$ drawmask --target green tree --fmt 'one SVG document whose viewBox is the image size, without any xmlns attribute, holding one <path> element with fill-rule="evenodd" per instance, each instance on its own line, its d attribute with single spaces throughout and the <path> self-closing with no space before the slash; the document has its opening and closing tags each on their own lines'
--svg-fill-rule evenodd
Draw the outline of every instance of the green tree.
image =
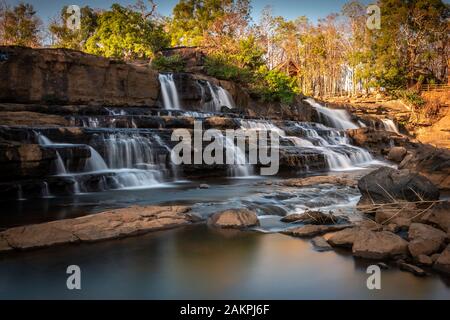
<svg viewBox="0 0 450 320">
<path fill-rule="evenodd" d="M 53 46 L 78 50 L 85 50 L 85 46 L 87 41 L 94 33 L 97 27 L 98 13 L 88 6 L 81 8 L 81 21 L 79 30 L 72 30 L 67 27 L 67 19 L 71 16 L 67 11 L 67 6 L 64 6 L 60 14 L 59 21 L 55 21 L 50 24 L 49 28 L 52 38 Z"/>
<path fill-rule="evenodd" d="M 162 25 L 152 20 L 138 12 L 131 9 L 123 7 L 117 4 L 113 4 L 111 10 L 101 13 L 98 19 L 98 26 L 95 32 L 86 42 L 86 52 L 101 55 L 106 57 L 121 58 L 128 60 L 139 58 L 149 58 L 153 57 L 155 52 L 169 45 L 170 40 L 164 31 Z"/>
<path fill-rule="evenodd" d="M 36 14 L 36 12 L 31 4 L 20 3 L 12 9 L 5 4 L 1 5 L 0 10 L 0 43 L 4 45 L 15 45 L 35 47 L 39 46 L 41 43 L 41 30 L 42 22 Z"/>
</svg>

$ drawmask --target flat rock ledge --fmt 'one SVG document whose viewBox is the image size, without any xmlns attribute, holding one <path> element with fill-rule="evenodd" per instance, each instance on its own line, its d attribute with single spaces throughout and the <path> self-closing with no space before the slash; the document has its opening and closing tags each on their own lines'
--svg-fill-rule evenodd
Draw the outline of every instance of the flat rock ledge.
<svg viewBox="0 0 450 320">
<path fill-rule="evenodd" d="M 138 235 L 153 231 L 161 230 L 183 226 L 198 221 L 198 217 L 191 213 L 191 208 L 186 206 L 134 206 L 128 208 L 112 210 L 73 219 L 60 220 L 46 223 L 12 228 L 4 231 L 0 233 L 0 252 L 19 250 L 35 249 L 40 248 L 63 244 L 86 242 L 93 242 L 126 237 Z"/>
</svg>

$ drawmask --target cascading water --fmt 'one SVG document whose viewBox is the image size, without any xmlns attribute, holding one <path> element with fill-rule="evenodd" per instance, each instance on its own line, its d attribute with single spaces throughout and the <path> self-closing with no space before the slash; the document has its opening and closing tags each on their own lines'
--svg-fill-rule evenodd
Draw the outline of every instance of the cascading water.
<svg viewBox="0 0 450 320">
<path fill-rule="evenodd" d="M 392 132 L 399 133 L 399 131 L 396 125 L 393 120 L 389 119 L 382 119 L 383 125 L 386 131 L 390 131 Z"/>
<path fill-rule="evenodd" d="M 163 100 L 164 108 L 169 109 L 181 110 L 181 105 L 178 94 L 176 86 L 174 81 L 173 74 L 159 74 L 159 79 L 161 86 L 161 91 Z"/>
<path fill-rule="evenodd" d="M 299 123 L 294 124 L 302 133 L 302 137 L 292 136 L 287 136 L 284 130 L 267 121 L 262 121 L 240 120 L 241 128 L 245 130 L 257 130 L 276 131 L 282 137 L 290 141 L 296 146 L 300 148 L 305 148 L 314 149 L 325 155 L 328 165 L 331 170 L 347 170 L 354 169 L 356 165 L 364 164 L 373 161 L 373 159 L 369 152 L 361 148 L 351 145 L 347 135 L 345 133 L 321 124 Z"/>
<path fill-rule="evenodd" d="M 235 107 L 235 105 L 230 93 L 220 86 L 216 86 L 212 84 L 208 81 L 206 81 L 206 86 L 211 96 L 211 101 L 205 103 L 203 107 L 204 111 L 215 112 L 220 112 L 222 107 L 227 107 L 231 109 Z M 204 89 L 201 85 L 203 94 L 204 96 Z"/>
<path fill-rule="evenodd" d="M 324 107 L 311 98 L 304 100 L 313 107 L 317 112 L 319 117 L 325 124 L 340 130 L 355 129 L 359 127 L 352 122 L 348 113 L 346 110 L 339 109 L 331 109 Z"/>
<path fill-rule="evenodd" d="M 56 157 L 57 157 L 55 161 L 56 174 L 59 175 L 63 175 L 67 174 L 67 171 L 64 164 L 59 152 L 56 149 Z M 52 141 L 42 134 L 38 133 L 37 134 L 37 139 L 39 144 L 44 146 L 53 147 L 63 146 L 63 144 L 56 144 L 52 142 Z"/>
</svg>

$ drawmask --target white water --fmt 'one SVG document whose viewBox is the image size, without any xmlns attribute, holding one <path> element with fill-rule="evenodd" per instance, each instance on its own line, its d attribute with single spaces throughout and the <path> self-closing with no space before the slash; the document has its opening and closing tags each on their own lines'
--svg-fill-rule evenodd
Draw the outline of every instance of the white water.
<svg viewBox="0 0 450 320">
<path fill-rule="evenodd" d="M 235 107 L 234 101 L 228 91 L 223 88 L 219 86 L 212 85 L 208 80 L 207 83 L 207 87 L 210 93 L 212 100 L 204 105 L 205 111 L 216 112 L 220 112 L 223 106 L 227 107 L 231 109 Z"/>
<path fill-rule="evenodd" d="M 267 121 L 240 120 L 241 128 L 245 130 L 260 130 L 273 131 L 277 132 L 280 136 L 289 140 L 296 146 L 300 148 L 307 148 L 314 149 L 325 155 L 329 168 L 334 171 L 349 170 L 359 169 L 358 165 L 369 163 L 373 161 L 373 159 L 369 152 L 361 148 L 351 145 L 349 139 L 345 133 L 325 126 L 320 124 L 297 123 L 294 125 L 303 132 L 304 137 L 291 136 L 287 136 L 284 130 Z"/>
<path fill-rule="evenodd" d="M 159 79 L 161 86 L 161 91 L 163 99 L 164 109 L 170 109 L 181 110 L 181 105 L 178 94 L 176 86 L 173 78 L 173 74 L 159 74 Z"/>
<path fill-rule="evenodd" d="M 319 117 L 326 122 L 326 124 L 330 125 L 335 128 L 343 130 L 354 129 L 358 128 L 358 126 L 352 122 L 350 116 L 346 110 L 338 109 L 331 109 L 324 107 L 311 98 L 304 100 L 317 110 Z"/>
<path fill-rule="evenodd" d="M 389 119 L 382 119 L 383 124 L 386 131 L 390 131 L 392 132 L 399 133 L 399 131 L 393 120 Z"/>
<path fill-rule="evenodd" d="M 67 174 L 67 170 L 66 169 L 63 161 L 58 151 L 56 149 L 56 157 L 57 157 L 55 161 L 56 173 L 58 175 L 63 175 Z M 49 139 L 45 136 L 40 133 L 37 133 L 37 137 L 38 141 L 39 144 L 45 146 L 55 146 L 55 147 L 62 144 L 56 144 L 54 143 Z"/>
</svg>

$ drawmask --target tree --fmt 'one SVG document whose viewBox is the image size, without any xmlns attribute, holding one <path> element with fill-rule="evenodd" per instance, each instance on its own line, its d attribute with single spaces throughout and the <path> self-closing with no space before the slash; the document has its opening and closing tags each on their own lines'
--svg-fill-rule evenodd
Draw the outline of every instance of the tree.
<svg viewBox="0 0 450 320">
<path fill-rule="evenodd" d="M 88 39 L 94 34 L 98 24 L 98 19 L 99 13 L 88 6 L 81 8 L 81 21 L 79 30 L 72 30 L 67 27 L 67 19 L 69 19 L 70 15 L 67 11 L 67 6 L 64 6 L 62 10 L 58 21 L 53 21 L 48 28 L 52 36 L 52 42 L 53 46 L 78 50 L 85 50 L 85 46 Z"/>
<path fill-rule="evenodd" d="M 155 52 L 169 45 L 169 39 L 163 29 L 162 25 L 131 9 L 123 7 L 117 4 L 113 4 L 111 10 L 101 13 L 98 19 L 98 26 L 95 32 L 86 42 L 86 52 L 116 58 L 122 58 L 127 60 L 139 58 L 149 58 L 153 57 Z"/>
<path fill-rule="evenodd" d="M 23 3 L 20 3 L 12 9 L 5 3 L 0 5 L 0 42 L 4 45 L 16 45 L 34 47 L 40 46 L 41 40 L 41 34 L 40 36 L 42 22 L 37 16 L 35 11 L 32 5 Z"/>
</svg>

